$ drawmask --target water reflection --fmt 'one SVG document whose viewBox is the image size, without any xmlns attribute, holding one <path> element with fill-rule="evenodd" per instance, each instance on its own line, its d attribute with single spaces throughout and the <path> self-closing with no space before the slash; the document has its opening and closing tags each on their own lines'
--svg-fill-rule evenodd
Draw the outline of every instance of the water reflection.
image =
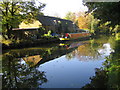
<svg viewBox="0 0 120 90">
<path fill-rule="evenodd" d="M 110 53 L 105 52 L 105 55 L 109 55 L 106 59 L 101 68 L 96 68 L 95 72 L 95 76 L 90 77 L 91 82 L 82 87 L 82 89 L 91 88 L 95 89 L 96 88 L 103 88 L 107 90 L 114 89 L 119 90 L 120 88 L 120 77 L 119 79 L 120 73 L 120 61 L 119 63 L 120 57 L 119 58 L 120 54 L 119 52 L 120 50 L 119 44 L 120 46 L 120 41 L 115 41 L 115 45 L 114 50 L 109 47 L 110 45 L 108 44 L 104 44 L 104 46 L 108 46 L 109 48 L 106 50 L 110 49 L 109 50 L 113 52 L 114 53 L 108 54 Z M 105 50 L 103 49 L 101 50 L 99 51 L 101 51 Z"/>
<path fill-rule="evenodd" d="M 66 55 L 67 58 L 70 59 L 74 58 L 75 57 L 79 59 L 81 61 L 95 60 L 96 59 L 100 56 L 99 55 L 98 51 L 94 49 L 95 50 L 91 49 L 90 44 L 86 44 L 84 45 L 79 46 L 76 50 Z M 70 58 L 70 56 L 71 56 L 71 57 Z"/>
<path fill-rule="evenodd" d="M 2 66 L 3 72 L 3 78 L 2 76 L 3 82 L 3 88 L 21 88 L 22 85 L 22 88 L 28 88 L 39 87 L 39 85 L 43 85 L 42 84 L 47 82 L 47 79 L 44 71 L 43 70 L 39 70 L 35 67 L 37 67 L 41 64 L 49 61 L 53 59 L 61 56 L 72 51 L 74 48 L 68 50 L 65 48 L 58 45 L 59 46 L 47 47 L 40 47 L 25 49 L 15 50 L 11 50 L 7 52 L 3 53 L 2 58 L 3 68 Z"/>
<path fill-rule="evenodd" d="M 49 82 L 46 83 L 41 85 L 40 87 L 45 88 L 79 88 L 83 86 L 87 83 L 90 82 L 89 77 L 93 76 L 94 74 L 94 70 L 97 66 L 98 68 L 103 65 L 101 63 L 105 61 L 101 60 L 103 61 L 99 60 L 95 62 L 93 61 L 88 60 L 90 61 L 86 62 L 82 62 L 77 59 L 78 58 L 73 58 L 72 60 L 68 61 L 68 60 L 65 55 L 61 57 L 56 59 L 49 62 L 44 63 L 46 64 L 41 64 L 38 68 L 38 70 L 42 70 L 46 72 L 46 75 Z"/>
<path fill-rule="evenodd" d="M 103 46 L 95 48 L 91 47 L 91 43 L 87 43 L 89 44 L 80 45 L 77 49 L 66 55 L 66 58 L 69 59 L 69 60 L 74 58 L 75 57 L 79 59 L 81 61 L 96 60 L 100 60 L 98 59 L 103 57 L 103 60 L 105 56 L 109 56 L 111 52 L 115 52 L 114 51 L 110 46 L 110 43 L 107 43 L 103 44 Z"/>
<path fill-rule="evenodd" d="M 39 70 L 43 69 L 46 73 L 47 78 L 49 82 L 46 83 L 41 85 L 41 87 L 46 88 L 80 88 L 87 84 L 88 82 L 89 84 L 92 79 L 91 76 L 95 76 L 97 74 L 95 73 L 100 73 L 98 68 L 102 67 L 102 63 L 105 62 L 105 57 L 109 56 L 113 51 L 113 49 L 111 47 L 110 42 L 106 41 L 99 41 L 99 43 L 94 40 L 95 41 L 93 44 L 93 39 L 92 41 L 88 41 L 90 42 L 82 45 L 81 45 L 76 49 L 72 51 L 72 52 L 65 55 L 59 58 L 52 60 L 54 61 L 46 62 L 46 63 L 39 66 L 38 69 Z M 98 85 L 102 87 L 106 86 L 104 84 L 100 84 L 103 80 L 103 82 L 107 82 L 107 80 L 105 78 L 101 79 L 102 77 L 99 78 L 99 80 L 95 82 L 101 85 Z M 101 73 L 105 76 L 107 74 Z M 98 51 L 101 50 L 101 53 Z M 107 53 L 104 53 L 105 52 Z"/>
<path fill-rule="evenodd" d="M 42 59 L 40 55 L 36 55 L 32 56 L 29 56 L 21 58 L 22 63 L 26 63 L 25 62 L 31 67 L 35 66 L 39 61 L 40 63 L 40 59 L 41 61 Z"/>
<path fill-rule="evenodd" d="M 45 77 L 44 71 L 39 71 L 35 68 L 29 68 L 29 66 L 23 62 L 22 63 L 20 59 L 13 58 L 12 56 L 7 56 L 7 57 L 6 61 L 4 58 L 3 65 L 3 69 L 2 67 L 3 71 L 2 84 L 3 86 L 1 87 L 6 88 L 31 88 L 38 87 L 38 85 L 42 85 L 40 84 L 47 82 L 46 75 Z"/>
<path fill-rule="evenodd" d="M 97 73 L 99 70 L 95 68 L 100 68 L 105 60 L 105 57 L 109 56 L 114 50 L 113 51 L 114 44 L 112 40 L 112 38 L 106 39 L 102 38 L 79 42 L 69 42 L 55 45 L 39 47 L 22 49 L 15 50 L 3 51 L 3 56 L 2 54 L 3 60 L 3 88 L 33 88 L 31 87 L 38 88 L 80 88 L 84 86 L 88 83 L 90 83 L 90 77 L 94 76 L 95 74 L 95 69 Z"/>
<path fill-rule="evenodd" d="M 110 43 L 105 43 L 107 44 L 103 44 L 103 49 L 99 49 L 98 51 L 101 55 L 108 56 L 109 56 L 111 52 L 113 52 L 115 51 L 111 48 Z"/>
</svg>

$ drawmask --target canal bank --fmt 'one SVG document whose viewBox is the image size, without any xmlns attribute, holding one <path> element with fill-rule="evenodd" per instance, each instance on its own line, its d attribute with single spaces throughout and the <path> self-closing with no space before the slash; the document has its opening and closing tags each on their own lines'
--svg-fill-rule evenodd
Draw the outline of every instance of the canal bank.
<svg viewBox="0 0 120 90">
<path fill-rule="evenodd" d="M 66 42 L 77 41 L 84 41 L 94 38 L 91 36 L 89 37 L 82 37 L 74 39 L 67 40 L 61 41 L 58 37 L 47 37 L 43 39 L 39 39 L 33 40 L 35 39 L 31 40 L 23 40 L 22 42 L 22 40 L 18 42 L 19 41 L 14 41 L 9 44 L 3 43 L 2 44 L 2 48 L 3 50 L 10 49 L 17 49 L 29 47 L 35 47 L 39 46 L 48 45 L 51 43 L 51 44 L 54 43 L 59 43 L 63 42 L 62 43 Z"/>
<path fill-rule="evenodd" d="M 17 43 L 17 41 L 13 42 L 9 44 L 8 45 L 3 43 L 2 46 L 2 48 L 3 50 L 8 49 L 18 49 L 22 48 L 31 47 L 39 46 L 51 43 L 56 43 L 60 42 L 59 38 L 44 38 L 44 39 L 30 40 L 24 40 L 22 41 L 21 39 L 21 42 Z"/>
</svg>

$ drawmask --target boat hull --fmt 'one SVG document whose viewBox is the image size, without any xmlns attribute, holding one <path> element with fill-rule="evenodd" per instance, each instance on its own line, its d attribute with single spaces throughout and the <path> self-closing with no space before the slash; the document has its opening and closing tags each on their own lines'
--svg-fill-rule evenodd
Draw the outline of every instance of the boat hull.
<svg viewBox="0 0 120 90">
<path fill-rule="evenodd" d="M 76 39 L 82 37 L 88 37 L 92 35 L 89 33 L 70 33 L 70 38 L 72 39 Z"/>
<path fill-rule="evenodd" d="M 61 41 L 70 40 L 70 38 L 59 38 Z"/>
</svg>

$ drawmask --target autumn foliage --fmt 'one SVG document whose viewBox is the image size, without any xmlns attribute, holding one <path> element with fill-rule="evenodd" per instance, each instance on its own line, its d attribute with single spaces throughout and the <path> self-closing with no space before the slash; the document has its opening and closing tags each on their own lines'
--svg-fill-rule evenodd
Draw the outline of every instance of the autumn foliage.
<svg viewBox="0 0 120 90">
<path fill-rule="evenodd" d="M 89 29 L 90 28 L 91 16 L 92 15 L 86 15 L 86 14 L 81 12 L 79 15 L 78 20 L 78 27 L 81 29 Z"/>
<path fill-rule="evenodd" d="M 80 12 L 76 13 L 68 12 L 65 17 L 64 19 L 70 20 L 74 22 L 80 29 L 90 29 L 91 24 L 90 24 L 92 19 L 92 15 L 88 14 L 88 15 L 84 13 L 86 12 Z"/>
</svg>

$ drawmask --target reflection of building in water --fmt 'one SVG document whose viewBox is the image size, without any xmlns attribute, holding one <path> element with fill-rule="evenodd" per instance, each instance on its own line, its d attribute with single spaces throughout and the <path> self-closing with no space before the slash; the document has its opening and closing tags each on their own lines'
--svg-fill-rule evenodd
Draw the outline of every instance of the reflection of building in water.
<svg viewBox="0 0 120 90">
<path fill-rule="evenodd" d="M 30 56 L 22 58 L 30 67 L 35 66 L 42 58 L 41 59 L 40 55 L 36 55 L 34 56 Z"/>
</svg>

